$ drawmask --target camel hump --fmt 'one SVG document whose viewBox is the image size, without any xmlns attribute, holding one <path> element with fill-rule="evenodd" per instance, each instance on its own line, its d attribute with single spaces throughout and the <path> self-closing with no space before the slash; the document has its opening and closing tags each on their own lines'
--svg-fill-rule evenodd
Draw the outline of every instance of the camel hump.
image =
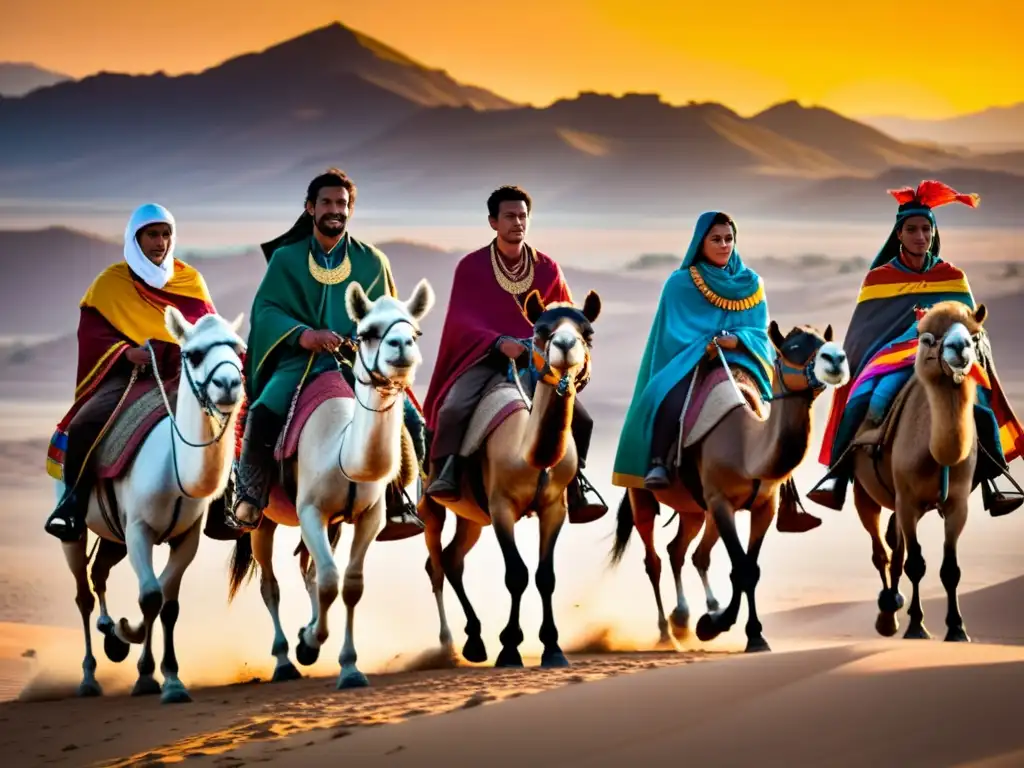
<svg viewBox="0 0 1024 768">
<path fill-rule="evenodd" d="M 160 421 L 168 415 L 166 406 L 155 380 L 149 378 L 136 380 L 127 394 L 121 407 L 96 448 L 95 460 L 96 476 L 102 479 L 118 479 L 125 475 L 146 438 Z M 178 378 L 163 382 L 171 409 L 175 409 L 178 390 Z"/>
<path fill-rule="evenodd" d="M 515 384 L 510 382 L 499 382 L 486 392 L 474 410 L 464 436 L 460 450 L 461 456 L 470 456 L 481 450 L 489 436 L 508 418 L 519 411 L 526 410 L 527 406 Z"/>
</svg>

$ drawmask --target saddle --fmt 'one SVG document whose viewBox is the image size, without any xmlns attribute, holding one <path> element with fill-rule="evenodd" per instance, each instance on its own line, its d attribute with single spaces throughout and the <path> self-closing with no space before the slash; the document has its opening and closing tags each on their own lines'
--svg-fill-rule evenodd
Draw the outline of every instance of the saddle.
<svg viewBox="0 0 1024 768">
<path fill-rule="evenodd" d="M 158 423 L 168 416 L 167 409 L 155 380 L 147 378 L 136 380 L 115 418 L 96 447 L 94 457 L 97 478 L 103 480 L 113 480 L 121 478 L 127 473 L 144 441 Z M 178 377 L 163 382 L 171 409 L 175 409 L 178 390 Z"/>
<path fill-rule="evenodd" d="M 278 480 L 271 485 L 269 504 L 265 513 L 280 525 L 298 526 L 298 520 L 295 502 L 297 491 L 297 480 L 293 461 L 297 456 L 299 440 L 304 427 L 315 410 L 326 401 L 333 399 L 355 399 L 354 391 L 340 372 L 330 371 L 316 376 L 300 393 L 275 447 L 274 457 L 279 464 Z M 418 463 L 411 435 L 403 423 L 402 432 L 402 455 L 399 474 L 392 484 L 403 489 L 415 481 L 418 470 Z M 349 507 L 354 499 L 355 485 L 350 485 Z M 240 438 L 236 445 L 236 456 L 240 456 L 241 444 Z M 347 508 L 342 515 L 351 512 Z"/>
<path fill-rule="evenodd" d="M 903 386 L 894 398 L 881 422 L 877 424 L 866 422 L 859 428 L 852 441 L 851 449 L 864 448 L 879 452 L 892 440 L 893 434 L 899 418 L 913 389 L 920 385 L 915 376 L 911 377 Z"/>
</svg>

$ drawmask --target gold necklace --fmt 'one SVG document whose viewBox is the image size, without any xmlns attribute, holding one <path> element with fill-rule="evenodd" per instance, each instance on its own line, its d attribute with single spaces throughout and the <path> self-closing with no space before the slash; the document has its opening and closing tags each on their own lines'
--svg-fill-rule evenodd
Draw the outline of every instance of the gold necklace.
<svg viewBox="0 0 1024 768">
<path fill-rule="evenodd" d="M 501 288 L 514 296 L 525 294 L 533 284 L 534 275 L 532 254 L 528 246 L 524 246 L 523 259 L 527 262 L 525 266 L 525 277 L 518 279 L 510 279 L 499 261 L 496 244 L 492 242 L 491 249 L 491 262 L 495 278 Z"/>
<path fill-rule="evenodd" d="M 764 296 L 763 285 L 759 278 L 757 289 L 750 295 L 741 299 L 726 299 L 716 294 L 707 286 L 696 265 L 689 267 L 690 276 L 698 290 L 711 304 L 718 308 L 730 311 L 741 311 L 750 309 L 760 303 Z"/>
<path fill-rule="evenodd" d="M 351 274 L 351 262 L 348 255 L 347 240 L 346 240 L 343 257 L 341 263 L 336 267 L 330 269 L 322 267 L 318 264 L 310 249 L 308 256 L 308 266 L 311 276 L 319 283 L 325 285 L 335 285 L 343 282 L 348 279 Z"/>
</svg>

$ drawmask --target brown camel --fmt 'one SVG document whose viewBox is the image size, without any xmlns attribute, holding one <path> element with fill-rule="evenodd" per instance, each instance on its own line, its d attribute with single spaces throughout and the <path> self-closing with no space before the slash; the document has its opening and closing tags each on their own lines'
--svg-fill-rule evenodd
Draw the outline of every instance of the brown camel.
<svg viewBox="0 0 1024 768">
<path fill-rule="evenodd" d="M 541 666 L 568 666 L 568 662 L 559 646 L 552 605 L 555 582 L 553 557 L 556 540 L 567 515 L 566 489 L 577 473 L 577 453 L 570 429 L 576 393 L 589 374 L 593 323 L 600 313 L 601 303 L 597 293 L 590 291 L 581 310 L 561 302 L 545 306 L 538 291 L 530 292 L 523 307 L 534 328 L 532 343 L 535 364 L 543 375 L 537 384 L 531 407 L 512 413 L 490 433 L 478 454 L 486 510 L 478 502 L 473 487 L 474 468 L 464 473 L 461 500 L 442 505 L 424 493 L 419 508 L 429 555 L 426 566 L 438 607 L 441 645 L 451 652 L 453 640 L 444 609 L 443 586 L 446 576 L 458 596 L 467 620 L 463 657 L 472 662 L 484 662 L 488 657 L 481 635 L 481 625 L 463 586 L 464 558 L 479 539 L 483 525 L 493 524 L 507 570 L 504 581 L 512 597 L 509 622 L 500 635 L 502 647 L 495 666 L 523 666 L 518 648 L 524 638 L 519 621 L 520 601 L 529 581 L 528 570 L 514 542 L 514 524 L 531 513 L 537 513 L 540 527 L 539 558 L 535 581 L 543 603 L 543 619 L 539 635 L 544 647 Z M 452 541 L 442 550 L 441 537 L 447 507 L 458 517 Z"/>
<path fill-rule="evenodd" d="M 659 504 L 667 504 L 679 514 L 679 531 L 668 547 L 677 588 L 677 606 L 672 615 L 672 628 L 678 638 L 688 630 L 689 610 L 682 589 L 681 572 L 688 546 L 706 521 L 706 528 L 693 560 L 705 586 L 708 612 L 697 622 L 697 637 L 706 642 L 731 628 L 736 621 L 743 592 L 747 595 L 749 613 L 746 628 L 748 652 L 770 650 L 756 614 L 755 592 L 759 577 L 757 561 L 764 537 L 775 515 L 782 486 L 791 486 L 790 477 L 805 457 L 810 441 L 812 403 L 825 388 L 842 386 L 849 378 L 848 362 L 829 325 L 823 335 L 809 326 L 798 326 L 783 337 L 775 320 L 769 325 L 769 336 L 777 353 L 770 411 L 766 419 L 761 415 L 759 399 L 752 384 L 742 387 L 750 407 L 737 407 L 727 413 L 699 442 L 684 451 L 680 465 L 696 466 L 697 489 L 704 497 L 703 506 L 679 477 L 666 490 L 628 489 L 618 509 L 616 537 L 611 554 L 612 564 L 618 563 L 625 551 L 633 526 L 637 528 L 645 547 L 645 566 L 656 596 L 662 644 L 670 641 L 660 593 L 661 558 L 656 553 L 653 540 L 654 520 Z M 731 558 L 733 592 L 729 605 L 722 611 L 711 591 L 707 577 L 711 551 L 720 535 Z M 747 551 L 743 550 L 735 526 L 735 511 L 746 508 L 752 513 Z M 729 366 L 735 381 L 748 380 L 741 368 Z M 735 347 L 737 339 L 728 336 L 716 341 L 722 347 Z M 722 364 L 717 360 L 701 366 Z"/>
<path fill-rule="evenodd" d="M 918 587 L 925 573 L 925 562 L 917 536 L 918 523 L 925 513 L 936 508 L 944 520 L 945 540 L 940 578 L 948 597 L 946 641 L 969 642 L 958 605 L 957 588 L 961 574 L 957 559 L 956 544 L 967 520 L 968 506 L 978 454 L 978 443 L 973 411 L 977 396 L 977 383 L 970 374 L 978 358 L 974 339 L 981 331 L 987 312 L 984 303 L 973 310 L 958 301 L 938 302 L 921 317 L 913 375 L 896 398 L 883 424 L 862 423 L 853 443 L 880 447 L 877 451 L 857 450 L 854 457 L 854 501 L 859 517 L 872 539 L 873 562 L 884 584 L 878 599 L 877 631 L 884 636 L 893 636 L 899 627 L 896 613 L 905 604 L 897 585 L 904 569 L 913 586 L 906 639 L 927 639 Z M 881 508 L 894 510 L 886 543 L 880 533 Z"/>
</svg>

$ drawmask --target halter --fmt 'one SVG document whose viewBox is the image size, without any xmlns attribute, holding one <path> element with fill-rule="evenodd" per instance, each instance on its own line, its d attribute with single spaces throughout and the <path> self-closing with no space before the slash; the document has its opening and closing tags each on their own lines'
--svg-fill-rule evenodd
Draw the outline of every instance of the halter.
<svg viewBox="0 0 1024 768">
<path fill-rule="evenodd" d="M 342 343 L 357 356 L 362 367 L 369 379 L 354 378 L 356 382 L 372 389 L 383 399 L 392 398 L 386 408 L 376 409 L 362 402 L 359 398 L 358 391 L 354 389 L 354 395 L 357 403 L 366 410 L 378 413 L 387 413 L 398 401 L 397 395 L 404 392 L 409 386 L 405 383 L 397 384 L 379 370 L 381 349 L 378 348 L 371 367 L 367 362 L 363 353 L 363 345 L 371 338 L 366 334 L 357 334 L 351 339 L 342 339 Z M 381 347 L 392 329 L 398 325 L 404 323 L 412 326 L 414 338 L 418 338 L 423 334 L 412 321 L 406 318 L 399 318 L 391 322 L 380 336 Z M 353 374 L 355 378 L 355 368 L 348 360 L 334 352 L 335 360 L 340 364 L 348 365 L 353 368 Z"/>
<path fill-rule="evenodd" d="M 191 366 L 185 354 L 181 355 L 181 367 L 193 395 L 204 413 L 220 423 L 220 432 L 211 440 L 204 443 L 192 443 L 183 436 L 169 402 L 164 384 L 160 375 L 155 349 L 148 340 L 145 345 L 149 352 L 151 365 L 155 379 L 172 427 L 171 452 L 176 481 L 182 496 L 191 499 L 196 498 L 186 492 L 181 481 L 176 452 L 175 434 L 187 447 L 204 448 L 218 443 L 223 437 L 230 422 L 230 415 L 225 416 L 212 402 L 208 393 L 208 388 L 214 375 L 222 365 L 230 365 L 238 371 L 241 380 L 243 371 L 236 364 L 229 360 L 221 360 L 207 375 L 200 388 L 196 383 L 191 371 Z M 231 341 L 223 340 L 211 344 L 206 351 L 218 346 L 235 346 Z"/>
<path fill-rule="evenodd" d="M 796 397 L 802 397 L 812 401 L 826 388 L 825 384 L 819 380 L 814 372 L 817 354 L 821 347 L 817 347 L 803 366 L 793 366 L 781 353 L 775 358 L 774 367 L 777 379 L 783 391 L 779 393 L 774 393 L 764 401 L 769 402 Z M 786 375 L 803 377 L 806 386 L 801 388 L 790 388 L 786 383 L 785 379 Z"/>
</svg>

